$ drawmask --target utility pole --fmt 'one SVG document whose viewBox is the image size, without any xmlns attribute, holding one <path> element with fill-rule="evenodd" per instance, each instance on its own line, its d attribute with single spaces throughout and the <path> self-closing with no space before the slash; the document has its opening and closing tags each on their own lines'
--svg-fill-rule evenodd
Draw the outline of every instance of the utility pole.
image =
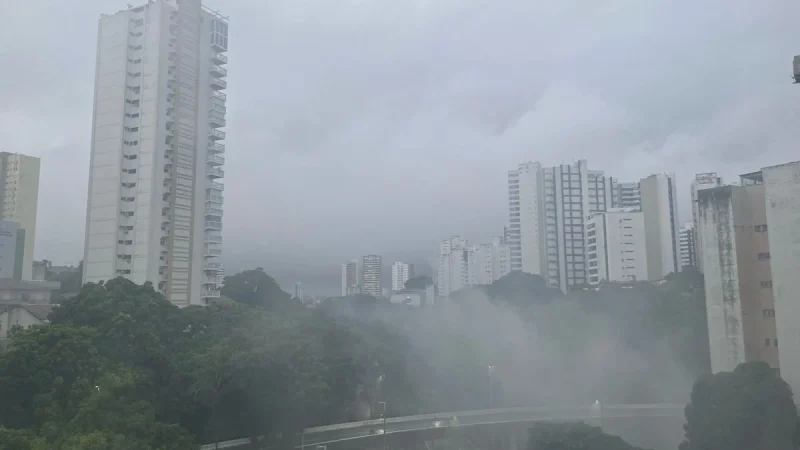
<svg viewBox="0 0 800 450">
<path fill-rule="evenodd" d="M 493 365 L 488 365 L 488 378 L 489 400 L 489 409 L 493 409 L 493 377 L 495 366 Z M 494 449 L 495 441 L 494 426 L 490 423 L 490 450 Z"/>
<path fill-rule="evenodd" d="M 387 450 L 387 430 L 386 423 L 387 419 L 386 414 L 386 402 L 378 402 L 379 405 L 382 405 L 383 430 L 383 450 Z"/>
</svg>

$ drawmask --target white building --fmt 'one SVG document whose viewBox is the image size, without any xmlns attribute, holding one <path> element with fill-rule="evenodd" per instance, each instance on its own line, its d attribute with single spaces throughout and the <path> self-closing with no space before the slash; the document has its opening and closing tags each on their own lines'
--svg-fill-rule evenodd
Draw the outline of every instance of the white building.
<svg viewBox="0 0 800 450">
<path fill-rule="evenodd" d="M 440 296 L 448 296 L 452 293 L 465 287 L 470 284 L 469 267 L 470 250 L 467 240 L 462 240 L 459 236 L 455 236 L 450 239 L 440 242 L 440 251 L 439 264 L 437 278 L 437 287 Z"/>
<path fill-rule="evenodd" d="M 401 262 L 394 262 L 391 269 L 392 281 L 392 291 L 399 291 L 405 289 L 405 284 L 409 279 L 413 277 L 413 265 Z"/>
<path fill-rule="evenodd" d="M 440 253 L 437 286 L 440 296 L 447 296 L 451 293 L 469 286 L 491 284 L 511 272 L 511 247 L 505 243 L 503 237 L 493 237 L 490 244 L 470 245 L 467 241 L 456 236 L 440 242 Z"/>
<path fill-rule="evenodd" d="M 700 228 L 697 225 L 699 221 L 698 192 L 706 189 L 723 186 L 723 179 L 713 172 L 696 174 L 691 186 L 692 216 L 692 220 L 694 224 L 694 235 L 693 239 L 694 245 L 694 252 L 697 263 L 697 269 L 703 272 L 702 263 L 703 259 L 702 250 L 703 249 L 702 238 L 699 233 Z"/>
<path fill-rule="evenodd" d="M 4 351 L 7 347 L 9 331 L 16 326 L 25 329 L 35 325 L 45 325 L 49 323 L 49 316 L 55 306 L 51 304 L 0 304 L 0 351 Z"/>
<path fill-rule="evenodd" d="M 679 268 L 678 251 L 677 195 L 673 175 L 655 174 L 639 181 L 642 207 L 644 215 L 645 227 L 647 237 L 648 279 L 654 281 L 662 279 L 670 273 L 677 272 Z"/>
<path fill-rule="evenodd" d="M 342 278 L 341 287 L 341 296 L 343 297 L 353 295 L 360 294 L 360 287 L 359 260 L 351 260 L 342 264 L 341 269 Z"/>
<path fill-rule="evenodd" d="M 647 280 L 647 255 L 643 212 L 639 212 L 634 208 L 619 208 L 602 213 L 595 213 L 588 218 L 586 225 L 587 247 L 588 282 L 594 285 L 604 282 L 631 282 Z"/>
<path fill-rule="evenodd" d="M 378 255 L 367 255 L 362 258 L 362 273 L 361 292 L 366 295 L 370 295 L 374 297 L 380 297 L 383 295 L 382 278 L 382 258 Z"/>
<path fill-rule="evenodd" d="M 469 248 L 470 255 L 469 260 L 470 264 L 469 271 L 470 276 L 469 283 L 476 285 L 488 285 L 511 272 L 511 249 L 509 245 L 505 244 L 503 238 L 497 236 L 492 238 L 492 242 L 487 244 L 482 244 Z"/>
<path fill-rule="evenodd" d="M 26 236 L 25 231 L 18 222 L 4 220 L 0 220 L 0 279 L 5 279 L 22 280 L 25 246 L 25 240 Z M 33 263 L 30 268 L 33 269 Z"/>
<path fill-rule="evenodd" d="M 681 271 L 684 267 L 691 266 L 698 266 L 699 262 L 697 258 L 695 240 L 696 232 L 693 222 L 687 222 L 684 226 L 679 229 L 679 249 L 680 263 Z"/>
<path fill-rule="evenodd" d="M 294 291 L 293 298 L 300 299 L 301 301 L 304 297 L 304 293 L 303 284 L 300 282 L 296 282 L 294 287 Z"/>
<path fill-rule="evenodd" d="M 226 18 L 203 7 L 199 0 L 153 0 L 144 5 L 101 17 L 99 23 L 84 266 L 84 282 L 96 282 L 122 276 L 138 283 L 151 282 L 175 305 L 207 304 L 210 298 L 219 297 L 218 274 L 222 252 L 222 183 L 225 147 L 220 141 L 225 138 L 226 82 L 228 23 Z"/>
<path fill-rule="evenodd" d="M 40 175 L 40 159 L 35 157 L 12 153 L 0 152 L 0 219 L 16 222 L 24 232 L 24 248 L 20 264 L 22 268 L 21 279 L 26 280 L 32 280 L 33 261 L 35 246 L 35 237 L 37 217 L 39 181 Z"/>
<path fill-rule="evenodd" d="M 639 182 L 621 182 L 617 184 L 615 207 L 624 208 L 633 208 L 637 210 L 641 210 L 641 196 Z"/>
<path fill-rule="evenodd" d="M 541 274 L 542 270 L 541 233 L 542 204 L 543 188 L 541 163 L 529 162 L 519 165 L 518 169 L 509 171 L 508 175 L 509 191 L 509 205 L 510 219 L 509 226 L 506 232 L 506 238 L 511 250 L 511 270 L 515 270 L 533 274 Z"/>
<path fill-rule="evenodd" d="M 774 308 L 776 324 L 781 377 L 788 382 L 794 392 L 800 392 L 800 323 L 797 319 L 800 315 L 800 302 L 797 301 L 800 290 L 800 226 L 800 161 L 762 169 L 765 190 L 766 224 L 762 231 L 768 238 L 771 263 L 771 279 L 769 283 L 774 299 Z"/>
</svg>

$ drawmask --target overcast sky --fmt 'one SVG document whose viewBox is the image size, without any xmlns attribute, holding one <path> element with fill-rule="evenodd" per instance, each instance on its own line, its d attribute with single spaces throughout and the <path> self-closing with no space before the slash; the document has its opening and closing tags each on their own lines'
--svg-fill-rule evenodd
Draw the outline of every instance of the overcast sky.
<svg viewBox="0 0 800 450">
<path fill-rule="evenodd" d="M 455 233 L 478 242 L 500 233 L 507 222 L 507 170 L 528 159 L 552 165 L 585 157 L 591 168 L 634 181 L 653 172 L 676 172 L 682 212 L 689 211 L 688 186 L 694 172 L 717 171 L 728 176 L 800 158 L 800 87 L 790 84 L 792 56 L 800 53 L 800 2 L 793 0 L 558 0 L 209 0 L 208 5 L 231 17 L 230 31 L 225 223 L 226 254 L 229 266 L 263 263 L 336 274 L 342 259 L 366 253 L 434 255 L 438 241 Z M 0 30 L 0 149 L 42 157 L 36 257 L 77 263 L 83 250 L 97 24 L 99 15 L 125 8 L 126 0 L 26 0 L 5 8 L 4 26 Z"/>
</svg>

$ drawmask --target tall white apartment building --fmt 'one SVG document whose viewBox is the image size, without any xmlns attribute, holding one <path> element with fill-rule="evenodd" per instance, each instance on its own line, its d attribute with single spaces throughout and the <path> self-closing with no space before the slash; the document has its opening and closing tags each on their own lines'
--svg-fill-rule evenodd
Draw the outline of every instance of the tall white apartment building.
<svg viewBox="0 0 800 450">
<path fill-rule="evenodd" d="M 510 223 L 505 235 L 511 250 L 511 270 L 521 271 L 533 274 L 541 274 L 543 255 L 540 247 L 542 236 L 541 224 L 543 196 L 543 177 L 541 164 L 534 162 L 529 162 L 519 165 L 518 169 L 508 172 Z"/>
<path fill-rule="evenodd" d="M 631 282 L 647 280 L 647 254 L 643 213 L 639 212 L 634 208 L 620 208 L 592 214 L 586 222 L 588 282 L 594 285 L 604 281 L 611 282 Z"/>
<path fill-rule="evenodd" d="M 405 289 L 405 284 L 409 279 L 413 277 L 413 265 L 401 262 L 394 262 L 391 269 L 392 279 L 392 291 L 399 291 Z"/>
<path fill-rule="evenodd" d="M 0 152 L 0 203 L 0 219 L 17 223 L 24 232 L 24 247 L 22 251 L 21 274 L 21 280 L 31 280 L 32 276 L 38 203 L 38 195 L 40 172 L 40 158 L 5 152 Z"/>
<path fill-rule="evenodd" d="M 470 248 L 470 284 L 479 285 L 489 285 L 511 272 L 511 249 L 509 245 L 505 244 L 502 237 L 494 236 L 491 243 L 478 245 Z"/>
<path fill-rule="evenodd" d="M 225 127 L 227 72 L 228 20 L 202 6 L 200 0 L 151 0 L 147 4 L 100 17 L 99 25 L 84 268 L 84 282 L 96 282 L 122 276 L 138 283 L 151 282 L 173 303 L 180 306 L 207 304 L 210 298 L 219 297 L 218 274 L 222 252 L 222 185 L 218 180 L 223 177 Z"/>
<path fill-rule="evenodd" d="M 451 238 L 440 243 L 440 249 L 439 264 L 437 276 L 437 287 L 440 296 L 447 296 L 451 293 L 470 285 L 469 263 L 470 253 L 468 242 L 457 236 Z"/>
<path fill-rule="evenodd" d="M 699 217 L 698 192 L 707 189 L 723 186 L 723 179 L 714 172 L 696 174 L 691 186 L 692 216 L 692 220 L 694 224 L 693 236 L 694 250 L 696 261 L 696 267 L 703 273 L 702 263 L 703 259 L 702 251 L 703 251 L 702 237 L 699 232 L 701 228 L 697 225 L 700 219 Z"/>
<path fill-rule="evenodd" d="M 663 279 L 666 275 L 679 271 L 678 246 L 677 200 L 676 187 L 673 175 L 655 174 L 641 180 L 639 184 L 647 237 L 648 279 L 652 281 Z"/>
<path fill-rule="evenodd" d="M 375 297 L 380 297 L 383 295 L 382 282 L 382 258 L 378 255 L 367 255 L 362 257 L 362 275 L 361 290 L 363 294 Z"/>
<path fill-rule="evenodd" d="M 359 260 L 351 260 L 342 264 L 341 269 L 342 282 L 341 283 L 341 296 L 343 297 L 353 295 L 360 294 L 360 287 Z"/>
<path fill-rule="evenodd" d="M 684 267 L 691 266 L 696 266 L 700 263 L 697 259 L 695 241 L 696 231 L 694 226 L 694 222 L 689 222 L 679 229 L 679 249 L 680 265 L 681 271 Z"/>
</svg>

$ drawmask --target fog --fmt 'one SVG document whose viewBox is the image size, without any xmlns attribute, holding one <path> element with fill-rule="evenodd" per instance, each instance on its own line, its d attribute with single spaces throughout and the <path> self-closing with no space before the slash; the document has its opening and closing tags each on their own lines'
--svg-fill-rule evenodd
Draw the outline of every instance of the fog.
<svg viewBox="0 0 800 450">
<path fill-rule="evenodd" d="M 231 17 L 225 207 L 225 260 L 229 266 L 251 257 L 260 261 L 242 267 L 294 265 L 303 269 L 278 277 L 283 286 L 337 271 L 340 261 L 357 255 L 409 252 L 428 259 L 440 239 L 457 233 L 477 243 L 499 233 L 507 222 L 506 171 L 527 159 L 552 164 L 586 158 L 591 166 L 624 179 L 637 179 L 655 171 L 676 171 L 683 218 L 688 210 L 688 182 L 695 171 L 718 171 L 726 176 L 789 160 L 800 135 L 800 90 L 789 84 L 791 57 L 797 53 L 799 3 L 791 0 L 676 1 L 574 0 L 554 3 L 506 0 L 491 4 L 477 0 L 330 2 L 326 0 L 208 0 L 208 5 Z M 43 157 L 36 257 L 73 264 L 82 258 L 98 16 L 126 8 L 127 0 L 66 2 L 31 0 L 8 7 L 0 65 L 13 68 L 0 74 L 0 132 L 4 150 Z"/>
</svg>

